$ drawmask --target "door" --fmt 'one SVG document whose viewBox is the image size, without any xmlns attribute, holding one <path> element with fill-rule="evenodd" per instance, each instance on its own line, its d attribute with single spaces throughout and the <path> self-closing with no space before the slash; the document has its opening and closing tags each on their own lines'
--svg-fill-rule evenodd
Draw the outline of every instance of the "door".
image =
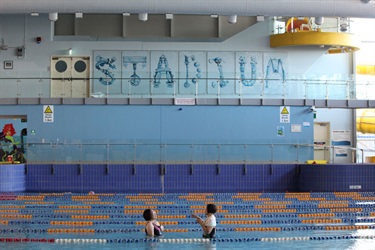
<svg viewBox="0 0 375 250">
<path fill-rule="evenodd" d="M 84 98 L 89 96 L 90 84 L 90 71 L 89 69 L 90 61 L 89 57 L 52 57 L 51 64 L 51 97 L 72 98 Z"/>
<path fill-rule="evenodd" d="M 328 122 L 315 122 L 314 125 L 314 160 L 325 160 L 330 163 L 330 123 Z"/>
</svg>

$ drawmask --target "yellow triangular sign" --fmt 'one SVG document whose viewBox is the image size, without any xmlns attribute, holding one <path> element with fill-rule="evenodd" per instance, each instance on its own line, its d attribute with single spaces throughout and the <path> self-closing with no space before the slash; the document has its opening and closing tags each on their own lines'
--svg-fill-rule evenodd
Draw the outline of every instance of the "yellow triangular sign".
<svg viewBox="0 0 375 250">
<path fill-rule="evenodd" d="M 285 107 L 284 107 L 281 112 L 281 114 L 289 114 L 288 109 Z"/>
<path fill-rule="evenodd" d="M 47 107 L 44 112 L 45 113 L 53 113 L 51 108 L 49 107 L 51 106 L 47 106 Z"/>
</svg>

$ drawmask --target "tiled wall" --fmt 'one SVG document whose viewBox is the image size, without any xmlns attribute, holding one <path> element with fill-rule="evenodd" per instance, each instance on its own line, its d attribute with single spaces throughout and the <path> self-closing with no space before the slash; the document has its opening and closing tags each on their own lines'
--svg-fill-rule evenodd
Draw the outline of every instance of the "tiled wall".
<svg viewBox="0 0 375 250">
<path fill-rule="evenodd" d="M 5 164 L 1 165 L 0 163 L 0 192 L 18 192 L 25 191 L 26 187 L 25 169 L 25 165 L 23 164 Z"/>
<path fill-rule="evenodd" d="M 34 192 L 87 192 L 91 190 L 98 192 L 132 192 L 136 193 L 141 192 L 145 193 L 150 192 L 277 192 L 292 191 L 296 190 L 296 176 L 295 165 L 182 165 L 75 165 L 29 164 L 27 167 L 26 184 L 27 182 L 27 191 Z"/>
<path fill-rule="evenodd" d="M 339 191 L 375 191 L 375 182 L 371 181 L 375 178 L 375 165 L 297 165 L 293 164 L 229 165 L 110 165 L 103 164 L 99 165 L 73 165 L 27 164 L 26 190 L 30 192 L 86 192 L 90 191 L 101 192 L 112 192 L 157 193 L 164 192 L 168 193 L 181 192 L 289 192 L 305 191 L 310 192 Z M 354 186 L 361 186 L 361 189 L 350 189 Z"/>
<path fill-rule="evenodd" d="M 375 164 L 336 164 L 334 165 L 300 165 L 299 185 L 299 191 L 310 192 L 345 192 L 349 191 L 356 192 L 371 192 L 375 191 Z"/>
</svg>

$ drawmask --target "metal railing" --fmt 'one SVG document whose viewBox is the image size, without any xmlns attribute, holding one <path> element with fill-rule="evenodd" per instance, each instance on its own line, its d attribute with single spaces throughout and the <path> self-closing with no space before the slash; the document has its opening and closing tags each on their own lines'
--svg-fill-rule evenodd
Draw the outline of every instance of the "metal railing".
<svg viewBox="0 0 375 250">
<path fill-rule="evenodd" d="M 148 78 L 143 78 L 137 86 L 133 86 L 131 78 L 114 78 L 112 83 L 105 85 L 103 79 L 95 78 L 51 78 L 41 73 L 40 76 L 25 76 L 14 72 L 11 74 L 7 74 L 0 76 L 0 98 L 49 98 L 53 97 L 64 98 L 70 98 L 74 97 L 83 98 L 109 98 L 134 97 L 139 98 L 162 97 L 182 97 L 205 98 L 213 97 L 220 98 L 278 98 L 301 99 L 358 100 L 370 100 L 375 99 L 374 95 L 375 91 L 375 80 L 355 80 L 350 77 L 343 79 L 322 79 L 326 77 L 311 78 L 299 77 L 290 77 L 286 79 L 251 78 L 231 77 L 233 78 L 201 78 L 186 86 L 186 78 L 174 78 L 173 82 L 168 85 L 166 83 L 168 79 L 159 78 L 160 84 L 156 86 L 154 79 Z M 58 88 L 57 92 L 52 88 Z"/>
<path fill-rule="evenodd" d="M 338 158 L 334 156 L 337 149 L 346 150 L 350 162 L 343 163 L 365 163 L 365 156 L 371 155 L 375 155 L 375 150 L 369 150 L 356 148 L 337 146 L 320 146 L 305 144 L 197 144 L 161 144 L 135 143 L 107 144 L 91 144 L 55 142 L 53 143 L 32 143 L 26 144 L 24 157 L 26 162 L 31 163 L 47 163 L 58 164 L 62 163 L 83 164 L 183 164 L 291 164 L 299 164 L 304 163 L 309 160 L 326 160 L 324 159 L 314 159 L 314 149 L 320 149 L 327 150 L 329 154 L 329 158 L 326 163 L 337 164 Z"/>
</svg>

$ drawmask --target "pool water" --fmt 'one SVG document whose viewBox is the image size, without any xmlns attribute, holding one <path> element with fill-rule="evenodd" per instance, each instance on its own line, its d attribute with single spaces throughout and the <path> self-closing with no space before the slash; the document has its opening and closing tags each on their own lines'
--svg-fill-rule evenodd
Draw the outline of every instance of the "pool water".
<svg viewBox="0 0 375 250">
<path fill-rule="evenodd" d="M 211 249 L 359 249 L 375 249 L 375 216 L 374 207 L 375 193 L 311 193 L 280 194 L 276 193 L 212 194 L 99 194 L 92 195 L 63 193 L 45 194 L 16 193 L 18 194 L 0 194 L 0 249 L 97 249 L 192 249 L 196 250 Z M 217 237 L 212 240 L 203 239 L 201 228 L 190 215 L 195 212 L 203 217 L 206 203 L 215 203 L 219 209 L 217 215 Z M 146 237 L 144 230 L 145 223 L 141 215 L 145 208 L 151 208 L 157 211 L 158 219 L 166 228 L 163 237 Z"/>
</svg>

